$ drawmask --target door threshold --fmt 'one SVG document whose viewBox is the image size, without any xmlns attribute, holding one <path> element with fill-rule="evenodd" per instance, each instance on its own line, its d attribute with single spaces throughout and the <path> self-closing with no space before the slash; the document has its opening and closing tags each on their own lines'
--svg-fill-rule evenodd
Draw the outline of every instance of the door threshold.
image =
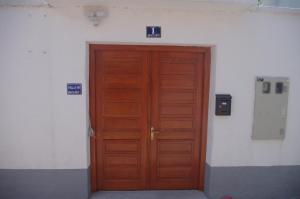
<svg viewBox="0 0 300 199">
<path fill-rule="evenodd" d="M 90 199 L 184 199 L 208 199 L 203 192 L 196 190 L 145 190 L 141 191 L 100 191 L 93 193 Z"/>
</svg>

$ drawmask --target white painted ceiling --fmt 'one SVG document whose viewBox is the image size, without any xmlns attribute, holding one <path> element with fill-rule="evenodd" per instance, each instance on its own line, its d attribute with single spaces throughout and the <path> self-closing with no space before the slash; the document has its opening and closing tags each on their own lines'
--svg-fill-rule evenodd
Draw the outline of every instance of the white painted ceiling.
<svg viewBox="0 0 300 199">
<path fill-rule="evenodd" d="M 50 4 L 54 6 L 56 5 L 60 6 L 61 5 L 88 5 L 92 4 L 111 3 L 118 3 L 122 4 L 126 2 L 126 3 L 130 3 L 132 1 L 128 0 L 77 0 L 0 0 L 0 5 L 3 6 L 41 6 Z M 226 3 L 241 4 L 239 3 L 246 4 L 256 4 L 256 0 L 138 0 L 142 2 L 144 1 L 150 3 L 152 2 L 157 3 L 157 2 L 162 3 L 169 3 L 169 4 L 181 2 L 182 3 L 186 2 L 187 3 L 191 2 L 195 3 L 199 2 L 200 3 Z"/>
<path fill-rule="evenodd" d="M 181 4 L 192 3 L 197 4 L 197 3 L 201 4 L 220 5 L 218 4 L 227 5 L 247 5 L 251 6 L 256 5 L 258 0 L 0 0 L 0 6 L 45 6 L 49 5 L 56 6 L 67 6 L 90 5 L 104 4 L 123 5 L 134 5 L 138 2 L 144 5 L 151 5 L 155 4 L 165 6 L 170 6 L 173 4 Z M 294 8 L 300 8 L 300 0 L 263 0 L 264 6 Z"/>
<path fill-rule="evenodd" d="M 0 0 L 0 5 L 3 6 L 41 6 L 46 5 L 48 4 L 47 0 Z"/>
</svg>

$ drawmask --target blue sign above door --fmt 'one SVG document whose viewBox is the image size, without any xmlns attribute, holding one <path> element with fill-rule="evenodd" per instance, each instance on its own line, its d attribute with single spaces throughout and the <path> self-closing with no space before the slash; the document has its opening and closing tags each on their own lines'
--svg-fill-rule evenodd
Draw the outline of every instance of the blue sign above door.
<svg viewBox="0 0 300 199">
<path fill-rule="evenodd" d="M 147 26 L 146 29 L 146 34 L 147 38 L 161 38 L 161 27 L 159 26 Z"/>
</svg>

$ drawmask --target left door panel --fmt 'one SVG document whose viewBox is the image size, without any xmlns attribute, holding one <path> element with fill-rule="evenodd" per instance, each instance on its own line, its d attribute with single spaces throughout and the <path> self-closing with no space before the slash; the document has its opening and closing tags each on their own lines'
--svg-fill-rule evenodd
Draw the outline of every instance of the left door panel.
<svg viewBox="0 0 300 199">
<path fill-rule="evenodd" d="M 149 53 L 144 52 L 121 50 L 98 50 L 94 51 L 95 75 L 95 119 L 94 123 L 96 135 L 96 167 L 97 189 L 106 190 L 114 190 L 118 189 L 122 190 L 145 189 L 147 176 L 147 149 L 148 115 L 148 67 Z"/>
</svg>

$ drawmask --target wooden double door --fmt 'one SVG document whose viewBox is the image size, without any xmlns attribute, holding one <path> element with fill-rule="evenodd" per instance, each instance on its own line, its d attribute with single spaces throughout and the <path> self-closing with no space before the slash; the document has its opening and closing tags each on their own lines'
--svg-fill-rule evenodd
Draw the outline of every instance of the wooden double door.
<svg viewBox="0 0 300 199">
<path fill-rule="evenodd" d="M 95 45 L 90 45 L 90 109 L 92 125 L 96 134 L 91 138 L 92 180 L 93 190 L 130 190 L 153 189 L 203 189 L 206 140 L 207 106 L 208 96 L 209 68 L 210 52 L 209 48 L 187 47 L 143 46 Z"/>
</svg>

